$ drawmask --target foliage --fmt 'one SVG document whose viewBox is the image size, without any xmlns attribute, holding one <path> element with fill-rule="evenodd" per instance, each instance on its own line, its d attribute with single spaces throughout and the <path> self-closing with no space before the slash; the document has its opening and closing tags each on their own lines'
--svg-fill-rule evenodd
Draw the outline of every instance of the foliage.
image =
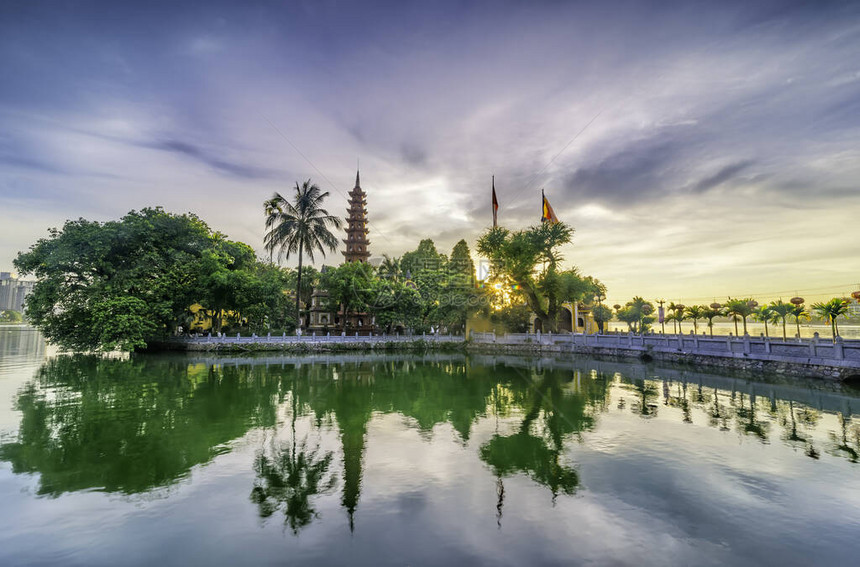
<svg viewBox="0 0 860 567">
<path fill-rule="evenodd" d="M 725 314 L 723 308 L 715 308 L 709 306 L 703 309 L 702 317 L 708 321 L 707 325 L 708 325 L 711 337 L 713 335 L 713 320 L 714 318 L 723 316 Z"/>
<path fill-rule="evenodd" d="M 651 314 L 654 310 L 654 306 L 649 302 L 645 301 L 642 297 L 636 296 L 623 307 L 618 310 L 616 315 L 619 320 L 628 324 L 628 329 L 633 332 L 644 333 L 655 319 Z"/>
<path fill-rule="evenodd" d="M 527 304 L 521 302 L 507 305 L 493 311 L 490 316 L 490 321 L 495 324 L 501 325 L 507 332 L 514 333 L 526 333 L 529 329 L 531 312 Z"/>
<path fill-rule="evenodd" d="M 534 314 L 541 320 L 543 329 L 549 331 L 557 331 L 558 319 L 563 303 L 584 300 L 590 302 L 596 296 L 605 294 L 605 289 L 595 280 L 581 276 L 577 269 L 560 270 L 562 258 L 560 248 L 571 241 L 574 230 L 564 223 L 544 223 L 514 233 L 502 227 L 495 227 L 488 230 L 478 241 L 478 251 L 491 262 L 491 277 L 511 280 L 516 286 L 516 291 L 523 299 Z"/>
<path fill-rule="evenodd" d="M 447 261 L 446 256 L 438 252 L 432 239 L 424 239 L 419 244 L 416 250 L 404 253 L 400 260 L 400 269 L 402 273 L 412 277 L 420 271 L 428 271 L 433 272 L 443 270 Z"/>
<path fill-rule="evenodd" d="M 665 320 L 673 321 L 673 331 L 677 334 L 679 331 L 680 322 L 685 318 L 683 311 L 685 306 L 681 304 L 677 304 L 671 301 L 667 307 L 667 310 L 670 314 L 665 317 Z"/>
<path fill-rule="evenodd" d="M 422 311 L 421 306 L 421 298 L 417 291 L 412 287 L 396 280 L 379 277 L 372 281 L 372 288 L 371 300 L 368 306 L 369 312 L 373 314 L 377 326 L 385 332 L 392 333 L 399 325 L 406 329 L 413 329 L 419 324 Z"/>
<path fill-rule="evenodd" d="M 796 326 L 796 331 L 798 338 L 800 335 L 800 320 L 809 320 L 810 316 L 805 307 L 802 303 L 798 305 L 793 305 L 793 307 L 790 314 L 794 319 Z"/>
<path fill-rule="evenodd" d="M 349 314 L 357 312 L 366 312 L 373 301 L 373 296 L 375 275 L 373 266 L 363 262 L 347 262 L 336 268 L 330 269 L 321 275 L 320 284 L 329 294 L 329 303 L 328 308 L 332 311 L 342 311 L 344 315 L 344 331 L 349 332 L 348 326 L 350 319 Z"/>
<path fill-rule="evenodd" d="M 727 315 L 731 316 L 735 324 L 735 334 L 738 335 L 737 322 L 739 318 L 743 320 L 743 325 L 744 335 L 747 335 L 747 318 L 752 314 L 754 302 L 751 298 L 739 299 L 728 298 L 724 306 L 725 312 Z"/>
<path fill-rule="evenodd" d="M 383 253 L 383 260 L 377 270 L 378 277 L 398 282 L 401 280 L 402 273 L 401 266 L 401 262 L 400 258 L 393 258 Z"/>
<path fill-rule="evenodd" d="M 11 310 L 6 310 L 0 311 L 0 322 L 7 323 L 19 323 L 23 322 L 23 318 L 22 314 L 18 311 L 9 309 Z"/>
<path fill-rule="evenodd" d="M 14 263 L 21 273 L 34 274 L 39 280 L 27 298 L 26 305 L 29 320 L 42 331 L 47 339 L 63 348 L 73 350 L 143 348 L 149 341 L 167 337 L 176 326 L 184 322 L 190 305 L 202 299 L 203 284 L 200 280 L 204 263 L 214 264 L 225 261 L 228 255 L 220 252 L 231 245 L 222 235 L 212 233 L 206 225 L 194 215 L 174 215 L 157 208 L 131 212 L 120 220 L 102 223 L 83 219 L 67 221 L 62 229 L 49 229 L 49 237 L 41 239 L 26 252 L 19 253 Z"/>
<path fill-rule="evenodd" d="M 794 310 L 795 305 L 785 302 L 781 299 L 771 303 L 768 307 L 759 309 L 767 309 L 771 315 L 771 320 L 775 321 L 781 321 L 783 332 L 783 339 L 787 340 L 786 325 L 786 319 Z"/>
<path fill-rule="evenodd" d="M 698 334 L 697 324 L 697 320 L 705 318 L 705 307 L 698 305 L 694 305 L 685 307 L 684 314 L 687 318 L 692 320 L 694 325 L 694 333 Z"/>
<path fill-rule="evenodd" d="M 604 331 L 604 327 L 605 323 L 611 321 L 613 315 L 611 309 L 601 304 L 593 306 L 591 313 L 593 318 L 598 325 L 601 335 Z"/>
<path fill-rule="evenodd" d="M 201 287 L 199 302 L 206 307 L 206 313 L 212 317 L 214 332 L 220 332 L 224 324 L 235 327 L 247 326 L 254 331 L 262 331 L 272 327 L 283 328 L 288 325 L 287 306 L 287 297 L 283 292 L 287 283 L 287 274 L 276 266 L 260 264 L 251 248 L 244 243 L 225 242 L 215 248 L 203 252 L 197 276 Z"/>
<path fill-rule="evenodd" d="M 343 224 L 340 218 L 330 214 L 322 207 L 322 203 L 329 195 L 308 179 L 301 185 L 296 182 L 292 203 L 276 191 L 264 204 L 267 232 L 264 238 L 265 249 L 271 254 L 277 249 L 279 264 L 282 258 L 289 258 L 290 254 L 298 253 L 298 261 L 296 291 L 296 320 L 300 322 L 300 304 L 302 284 L 302 272 L 303 254 L 307 254 L 310 260 L 314 262 L 314 253 L 318 250 L 324 257 L 326 249 L 335 250 L 339 242 L 329 228 L 339 229 Z"/>
<path fill-rule="evenodd" d="M 832 333 L 834 338 L 839 336 L 838 324 L 837 320 L 839 316 L 844 316 L 847 312 L 850 300 L 842 298 L 833 298 L 826 302 L 821 302 L 813 304 L 812 308 L 815 313 L 831 324 Z"/>
<path fill-rule="evenodd" d="M 285 323 L 285 274 L 278 268 L 260 263 L 249 246 L 227 240 L 221 233 L 213 233 L 206 224 L 194 215 L 175 215 L 156 207 L 128 213 L 121 220 L 102 223 L 84 220 L 67 221 L 62 229 L 50 229 L 48 238 L 43 238 L 16 258 L 15 265 L 23 273 L 33 273 L 39 280 L 26 300 L 28 317 L 45 335 L 48 340 L 67 350 L 136 350 L 145 348 L 149 343 L 167 338 L 179 327 L 189 328 L 192 320 L 190 306 L 198 302 L 213 321 L 215 331 L 220 330 L 222 324 L 245 325 L 257 330 Z"/>
<path fill-rule="evenodd" d="M 770 306 L 760 306 L 753 309 L 751 314 L 754 319 L 764 324 L 765 330 L 765 336 L 769 337 L 768 322 L 777 322 L 776 314 Z"/>
<path fill-rule="evenodd" d="M 445 267 L 447 277 L 443 287 L 439 307 L 440 323 L 450 331 L 464 332 L 468 317 L 478 312 L 485 302 L 486 295 L 476 288 L 476 275 L 474 263 L 471 257 L 471 253 L 465 240 L 461 240 L 454 246 L 449 260 Z"/>
<path fill-rule="evenodd" d="M 682 328 L 681 323 L 686 317 L 682 310 L 677 310 L 665 316 L 665 320 L 673 322 L 673 328 L 676 333 L 683 332 Z"/>
</svg>

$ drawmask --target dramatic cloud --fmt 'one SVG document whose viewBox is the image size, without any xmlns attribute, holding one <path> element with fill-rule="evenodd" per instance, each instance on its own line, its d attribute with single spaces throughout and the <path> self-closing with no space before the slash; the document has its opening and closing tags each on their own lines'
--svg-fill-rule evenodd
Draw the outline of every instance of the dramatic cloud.
<svg viewBox="0 0 860 567">
<path fill-rule="evenodd" d="M 852 250 L 860 193 L 860 6 L 855 2 L 638 2 L 560 3 L 556 2 L 298 3 L 256 0 L 243 3 L 6 2 L 0 5 L 0 66 L 9 80 L 0 81 L 0 269 L 7 269 L 16 253 L 68 218 L 113 219 L 134 208 L 159 204 L 176 211 L 193 210 L 219 230 L 262 249 L 262 200 L 309 177 L 333 194 L 328 209 L 341 214 L 359 159 L 369 203 L 373 254 L 401 254 L 429 236 L 444 250 L 463 237 L 471 244 L 490 223 L 489 181 L 495 174 L 502 223 L 515 229 L 537 221 L 542 187 L 560 216 L 578 229 L 567 259 L 609 284 L 610 298 L 625 300 L 635 293 L 691 301 L 702 296 L 769 294 L 795 289 L 832 296 L 857 279 L 860 264 Z"/>
</svg>

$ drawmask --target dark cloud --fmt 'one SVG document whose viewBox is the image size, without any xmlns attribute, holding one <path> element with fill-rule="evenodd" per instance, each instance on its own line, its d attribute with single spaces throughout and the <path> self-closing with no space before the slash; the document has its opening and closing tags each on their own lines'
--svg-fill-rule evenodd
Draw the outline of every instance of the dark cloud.
<svg viewBox="0 0 860 567">
<path fill-rule="evenodd" d="M 259 225 L 259 204 L 236 200 L 236 193 L 261 196 L 309 176 L 332 194 L 328 209 L 343 215 L 356 157 L 361 159 L 376 254 L 400 252 L 431 236 L 446 251 L 461 237 L 473 241 L 490 222 L 490 175 L 496 175 L 500 223 L 514 229 L 538 222 L 541 186 L 560 215 L 591 202 L 590 219 L 633 248 L 641 239 L 627 227 L 654 205 L 697 223 L 677 231 L 696 233 L 704 202 L 715 219 L 740 198 L 749 209 L 763 208 L 757 224 L 776 233 L 787 221 L 780 215 L 813 209 L 819 217 L 845 214 L 843 203 L 858 196 L 860 131 L 859 2 L 741 2 L 404 2 L 358 3 L 270 1 L 185 3 L 153 2 L 0 2 L 0 67 L 11 80 L 0 80 L 0 178 L 5 208 L 11 191 L 38 195 L 50 186 L 73 215 L 120 215 L 130 208 L 160 203 L 198 212 L 229 234 L 248 234 Z M 13 247 L 26 247 L 25 236 L 0 234 Z M 645 258 L 650 251 L 639 250 L 617 263 Z M 86 179 L 89 171 L 117 177 L 103 180 Z M 718 225 L 707 238 L 726 238 Z M 673 250 L 686 251 L 673 236 Z"/>
<path fill-rule="evenodd" d="M 735 177 L 755 163 L 752 159 L 736 163 L 724 167 L 714 174 L 696 183 L 693 189 L 694 192 L 699 193 L 706 191 L 718 186 Z"/>
<path fill-rule="evenodd" d="M 684 160 L 688 139 L 660 136 L 635 142 L 592 165 L 581 167 L 563 180 L 563 185 L 567 197 L 582 202 L 593 201 L 613 205 L 633 205 L 649 199 L 666 195 L 676 190 L 672 169 L 677 162 Z"/>
<path fill-rule="evenodd" d="M 58 175 L 63 174 L 70 174 L 69 170 L 57 166 L 40 160 L 33 157 L 28 157 L 9 155 L 4 155 L 0 154 L 0 164 L 29 169 L 31 169 L 45 173 Z"/>
<path fill-rule="evenodd" d="M 150 143 L 142 144 L 146 147 L 170 152 L 178 154 L 209 166 L 221 173 L 236 177 L 250 179 L 263 179 L 276 177 L 277 173 L 273 170 L 235 163 L 216 156 L 194 144 L 173 139 L 168 139 Z"/>
<path fill-rule="evenodd" d="M 412 142 L 401 145 L 401 154 L 403 159 L 407 164 L 413 167 L 421 167 L 427 164 L 427 154 L 425 150 Z"/>
</svg>

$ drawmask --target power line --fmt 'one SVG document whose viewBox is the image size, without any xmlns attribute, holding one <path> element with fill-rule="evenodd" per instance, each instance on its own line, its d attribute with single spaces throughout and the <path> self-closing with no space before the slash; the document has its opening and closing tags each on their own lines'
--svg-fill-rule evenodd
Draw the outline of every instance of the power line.
<svg viewBox="0 0 860 567">
<path fill-rule="evenodd" d="M 721 297 L 725 295 L 726 297 L 747 298 L 757 299 L 762 298 L 768 298 L 783 295 L 793 295 L 808 292 L 819 292 L 811 294 L 814 296 L 841 295 L 848 295 L 844 290 L 859 286 L 855 283 L 849 283 L 847 284 L 838 284 L 831 286 L 811 288 L 798 288 L 787 290 L 751 293 L 724 294 L 693 297 L 688 296 L 671 298 L 675 301 L 706 301 Z M 610 302 L 609 297 L 605 301 Z"/>
<path fill-rule="evenodd" d="M 339 187 L 330 180 L 327 177 L 302 151 L 264 114 L 260 113 L 264 119 L 313 169 L 320 175 L 320 177 L 348 202 L 349 198 Z M 390 243 L 390 241 L 383 231 L 380 230 L 368 220 L 367 224 L 373 229 L 375 233 L 382 237 L 383 241 Z"/>
</svg>

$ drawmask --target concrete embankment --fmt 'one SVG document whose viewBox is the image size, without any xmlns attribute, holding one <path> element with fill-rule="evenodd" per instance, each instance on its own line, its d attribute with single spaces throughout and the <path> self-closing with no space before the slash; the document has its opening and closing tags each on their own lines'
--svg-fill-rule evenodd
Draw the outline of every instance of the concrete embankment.
<svg viewBox="0 0 860 567">
<path fill-rule="evenodd" d="M 315 353 L 357 352 L 422 351 L 430 350 L 551 355 L 555 353 L 577 354 L 597 358 L 655 360 L 680 364 L 738 371 L 771 373 L 799 377 L 812 377 L 829 380 L 860 380 L 860 341 L 821 341 L 814 339 L 772 340 L 768 338 L 683 336 L 679 335 L 651 335 L 639 336 L 628 334 L 597 335 L 549 334 L 510 334 L 497 336 L 490 333 L 472 333 L 469 339 L 449 335 L 357 337 L 353 336 L 255 337 L 209 337 L 182 339 L 158 346 L 162 349 L 201 352 L 239 353 L 273 351 L 292 354 Z"/>
<path fill-rule="evenodd" d="M 548 353 L 553 352 L 578 354 L 602 358 L 656 360 L 687 365 L 753 372 L 764 372 L 799 377 L 811 377 L 829 380 L 849 380 L 860 379 L 860 341 L 822 341 L 816 339 L 773 340 L 769 338 L 735 337 L 714 337 L 674 335 L 650 335 L 640 336 L 629 334 L 597 335 L 528 335 L 524 334 L 497 336 L 474 333 L 469 350 L 489 352 Z"/>
<path fill-rule="evenodd" d="M 177 350 L 193 352 L 242 353 L 257 352 L 279 352 L 291 354 L 353 352 L 421 351 L 429 350 L 450 351 L 465 351 L 466 343 L 463 337 L 445 335 L 435 336 L 341 336 L 301 336 L 203 337 L 178 339 L 165 343 L 154 345 L 154 350 Z"/>
</svg>

